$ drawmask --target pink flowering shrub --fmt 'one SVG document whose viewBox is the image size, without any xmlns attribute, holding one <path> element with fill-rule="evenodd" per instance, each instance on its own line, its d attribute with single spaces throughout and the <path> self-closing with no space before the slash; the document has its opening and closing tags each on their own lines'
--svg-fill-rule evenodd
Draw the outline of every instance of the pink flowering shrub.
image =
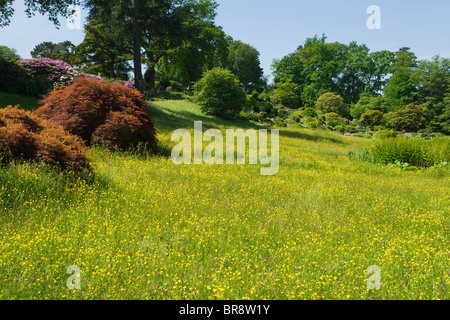
<svg viewBox="0 0 450 320">
<path fill-rule="evenodd" d="M 134 80 L 131 79 L 126 81 L 120 80 L 115 80 L 111 82 L 113 83 L 117 83 L 122 84 L 129 88 L 133 89 L 137 89 L 135 88 L 135 84 Z"/>
<path fill-rule="evenodd" d="M 34 76 L 45 76 L 49 80 L 53 87 L 60 85 L 67 84 L 71 82 L 73 78 L 77 76 L 77 72 L 73 69 L 71 65 L 61 60 L 55 60 L 47 58 L 34 58 L 30 59 L 26 59 L 18 60 L 17 62 L 22 69 L 26 71 L 29 75 Z"/>
<path fill-rule="evenodd" d="M 75 78 L 82 77 L 87 79 L 104 80 L 101 76 L 79 72 L 76 70 L 69 64 L 61 60 L 55 60 L 48 58 L 34 58 L 30 59 L 17 60 L 18 65 L 29 75 L 34 77 L 39 76 L 44 77 L 50 81 L 52 88 L 48 89 L 56 89 L 60 87 L 64 87 L 70 85 Z M 120 83 L 132 89 L 135 89 L 134 80 L 123 81 L 121 80 L 112 80 L 112 83 Z"/>
</svg>

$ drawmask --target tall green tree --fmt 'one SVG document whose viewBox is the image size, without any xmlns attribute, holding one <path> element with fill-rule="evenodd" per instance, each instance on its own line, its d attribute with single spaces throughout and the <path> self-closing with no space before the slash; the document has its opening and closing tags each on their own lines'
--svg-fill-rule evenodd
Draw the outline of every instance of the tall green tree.
<svg viewBox="0 0 450 320">
<path fill-rule="evenodd" d="M 258 89 L 262 92 L 263 82 L 263 69 L 261 68 L 259 56 L 260 54 L 258 50 L 250 45 L 239 41 L 234 41 L 230 44 L 229 55 L 227 65 L 230 71 L 238 77 L 240 82 L 248 93 Z"/>
<path fill-rule="evenodd" d="M 369 53 L 368 60 L 366 60 L 367 65 L 365 74 L 363 74 L 364 81 L 366 84 L 365 92 L 373 96 L 378 96 L 382 95 L 385 87 L 388 82 L 388 77 L 391 71 L 391 67 L 394 61 L 395 57 L 395 53 L 387 50 L 380 51 Z"/>
<path fill-rule="evenodd" d="M 17 54 L 17 50 L 13 48 L 9 48 L 6 46 L 0 46 L 0 58 L 9 62 L 13 62 L 18 60 L 22 58 Z"/>
<path fill-rule="evenodd" d="M 413 102 L 416 89 L 414 85 L 412 76 L 414 71 L 417 67 L 417 58 L 414 53 L 410 51 L 410 48 L 401 48 L 396 54 L 395 60 L 390 69 L 392 75 L 384 91 L 384 95 L 391 107 L 391 111 Z"/>
<path fill-rule="evenodd" d="M 64 41 L 59 43 L 55 43 L 46 41 L 35 46 L 30 55 L 34 58 L 40 58 L 44 57 L 53 59 L 58 60 L 62 60 L 72 65 L 77 65 L 76 46 L 70 41 Z"/>
<path fill-rule="evenodd" d="M 449 93 L 445 95 L 444 100 L 444 106 L 442 114 L 439 117 L 440 125 L 442 129 L 442 133 L 443 132 L 447 134 L 450 134 L 450 93 Z"/>
<path fill-rule="evenodd" d="M 131 70 L 128 61 L 133 60 L 133 53 L 130 38 L 124 31 L 125 25 L 114 15 L 118 13 L 112 12 L 110 19 L 104 19 L 91 17 L 85 27 L 85 37 L 83 41 L 77 48 L 77 54 L 87 73 L 99 74 L 104 77 L 128 79 L 127 72 Z"/>
<path fill-rule="evenodd" d="M 275 59 L 273 62 L 271 67 L 274 78 L 274 83 L 283 83 L 289 80 L 301 86 L 305 81 L 303 75 L 304 65 L 302 61 L 301 57 L 298 51 L 287 55 L 281 59 Z"/>
<path fill-rule="evenodd" d="M 218 67 L 225 67 L 229 52 L 229 46 L 232 41 L 231 37 L 225 34 L 221 27 L 215 25 L 213 20 L 216 6 L 211 4 L 203 3 L 201 5 L 205 7 L 203 17 L 209 15 L 208 19 L 192 16 L 186 21 L 185 26 L 189 31 L 187 32 L 188 36 L 181 45 L 168 51 L 167 55 L 161 58 L 157 65 L 157 72 L 168 78 L 179 82 L 187 87 L 196 82 L 200 79 L 205 71 Z"/>
<path fill-rule="evenodd" d="M 171 51 L 183 45 L 186 41 L 190 41 L 196 36 L 196 32 L 192 32 L 195 27 L 192 22 L 198 20 L 212 23 L 216 14 L 217 3 L 212 0 L 154 0 L 152 1 L 143 1 L 139 14 L 143 38 L 142 46 L 144 50 L 144 57 L 147 65 L 149 77 L 149 85 L 152 90 L 155 87 L 156 69 L 158 62 L 164 57 L 168 56 Z"/>
<path fill-rule="evenodd" d="M 365 45 L 359 45 L 355 42 L 351 42 L 349 45 L 344 47 L 343 57 L 344 61 L 341 73 L 337 79 L 337 90 L 347 103 L 355 103 L 359 100 L 360 96 L 366 89 L 366 83 L 369 72 L 369 60 L 370 62 L 369 53 L 369 48 Z"/>
<path fill-rule="evenodd" d="M 444 107 L 444 100 L 445 96 L 450 89 L 450 59 L 443 58 L 436 56 L 429 60 L 425 60 L 419 61 L 416 69 L 412 75 L 412 79 L 417 91 L 415 98 L 416 103 L 422 104 L 423 106 L 427 107 L 430 112 L 433 116 L 438 116 L 442 114 Z"/>
<path fill-rule="evenodd" d="M 336 81 L 341 73 L 345 62 L 345 45 L 337 42 L 331 43 L 326 43 L 326 35 L 320 37 L 308 38 L 303 46 L 300 46 L 298 50 L 301 58 L 304 65 L 303 76 L 305 80 L 305 85 L 303 86 L 302 99 L 304 104 L 308 107 L 312 107 L 317 99 L 323 94 L 327 92 L 339 92 Z"/>
</svg>

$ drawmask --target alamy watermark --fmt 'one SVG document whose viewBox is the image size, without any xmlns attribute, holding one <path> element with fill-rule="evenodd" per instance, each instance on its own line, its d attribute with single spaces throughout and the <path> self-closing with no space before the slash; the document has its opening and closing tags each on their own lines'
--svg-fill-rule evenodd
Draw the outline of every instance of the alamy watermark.
<svg viewBox="0 0 450 320">
<path fill-rule="evenodd" d="M 70 30 L 74 30 L 74 29 L 78 30 L 82 28 L 81 17 L 81 7 L 78 5 L 69 5 L 67 9 L 67 14 L 69 15 L 66 22 L 67 24 L 67 28 Z"/>
<path fill-rule="evenodd" d="M 246 142 L 248 137 L 248 163 L 252 165 L 258 164 L 258 160 L 261 165 L 271 165 L 268 167 L 261 167 L 260 171 L 262 175 L 274 175 L 278 173 L 279 169 L 279 130 L 271 130 L 270 156 L 268 150 L 268 130 L 264 129 L 260 130 L 249 129 L 245 131 L 242 129 L 227 129 L 225 142 L 221 131 L 216 129 L 209 129 L 203 133 L 203 125 L 201 121 L 196 121 L 194 124 L 194 138 L 187 129 L 179 129 L 173 132 L 171 139 L 176 142 L 182 141 L 172 149 L 172 160 L 176 165 L 185 164 L 192 164 L 192 144 L 194 151 L 193 164 L 224 164 L 224 149 L 226 154 L 226 164 L 231 165 L 236 163 L 241 165 L 246 164 L 247 157 L 246 154 L 247 147 Z M 212 142 L 206 147 L 203 151 L 203 142 Z"/>
<path fill-rule="evenodd" d="M 366 24 L 368 29 L 372 30 L 377 29 L 375 30 L 380 30 L 381 28 L 381 10 L 379 6 L 375 5 L 370 5 L 367 9 L 367 14 L 371 14 L 371 15 L 367 20 Z"/>
<path fill-rule="evenodd" d="M 367 286 L 369 290 L 380 290 L 381 288 L 381 270 L 379 266 L 374 265 L 369 267 L 366 271 L 366 275 L 370 275 L 370 276 L 367 280 Z"/>
<path fill-rule="evenodd" d="M 80 290 L 81 288 L 81 269 L 77 266 L 72 265 L 68 267 L 67 272 L 68 274 L 72 274 L 67 280 L 67 287 L 69 290 L 73 290 L 75 289 Z"/>
</svg>

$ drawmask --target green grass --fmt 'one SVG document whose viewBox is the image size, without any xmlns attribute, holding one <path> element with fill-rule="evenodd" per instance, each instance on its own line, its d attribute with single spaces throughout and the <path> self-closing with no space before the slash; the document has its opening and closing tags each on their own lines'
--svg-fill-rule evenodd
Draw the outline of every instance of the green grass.
<svg viewBox="0 0 450 320">
<path fill-rule="evenodd" d="M 9 105 L 15 106 L 16 105 L 20 105 L 22 109 L 32 111 L 38 108 L 40 104 L 39 103 L 39 99 L 36 97 L 27 97 L 15 94 L 0 92 L 0 108 L 3 108 Z"/>
<path fill-rule="evenodd" d="M 95 147 L 89 151 L 97 176 L 94 181 L 68 179 L 31 164 L 19 164 L 0 169 L 0 299 L 448 299 L 450 277 L 449 214 L 450 192 L 449 169 L 443 168 L 410 172 L 366 162 L 350 156 L 370 146 L 370 140 L 305 129 L 280 130 L 280 172 L 274 176 L 261 176 L 258 165 L 176 165 L 166 156 L 148 157 L 142 154 L 114 153 Z M 194 120 L 202 120 L 205 127 L 216 127 L 223 131 L 228 127 L 259 128 L 250 122 L 222 120 L 202 115 L 196 105 L 185 101 L 161 101 L 149 106 L 159 132 L 158 137 L 168 151 L 174 144 L 170 139 L 171 131 L 180 128 L 192 129 Z M 365 272 L 372 264 L 381 267 L 381 290 L 367 290 Z M 69 290 L 66 285 L 70 265 L 81 267 L 81 290 Z"/>
</svg>

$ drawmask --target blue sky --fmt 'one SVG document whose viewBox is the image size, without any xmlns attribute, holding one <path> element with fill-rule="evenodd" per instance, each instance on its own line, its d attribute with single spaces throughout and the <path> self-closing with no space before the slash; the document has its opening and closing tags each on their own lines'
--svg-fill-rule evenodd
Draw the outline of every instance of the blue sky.
<svg viewBox="0 0 450 320">
<path fill-rule="evenodd" d="M 404 46 L 410 47 L 420 59 L 426 59 L 438 54 L 450 58 L 450 0 L 431 0 L 427 1 L 409 0 L 375 0 L 371 1 L 359 0 L 347 0 L 343 1 L 329 0 L 304 1 L 300 0 L 217 0 L 219 5 L 216 23 L 223 27 L 225 32 L 234 38 L 250 44 L 259 50 L 262 67 L 266 75 L 271 75 L 270 67 L 274 58 L 281 58 L 285 55 L 292 52 L 310 36 L 325 34 L 330 42 L 336 41 L 346 43 L 353 41 L 366 44 L 372 51 L 385 50 L 395 51 Z M 61 20 L 61 29 L 57 30 L 47 18 L 39 15 L 29 19 L 25 16 L 23 1 L 16 0 L 14 6 L 16 10 L 9 27 L 0 28 L 0 44 L 17 49 L 22 58 L 28 58 L 34 46 L 44 41 L 58 42 L 68 40 L 78 45 L 83 39 L 83 30 L 71 30 L 67 28 L 65 20 Z M 378 5 L 381 10 L 381 30 L 369 30 L 365 24 L 370 15 L 365 12 L 370 5 Z"/>
</svg>

